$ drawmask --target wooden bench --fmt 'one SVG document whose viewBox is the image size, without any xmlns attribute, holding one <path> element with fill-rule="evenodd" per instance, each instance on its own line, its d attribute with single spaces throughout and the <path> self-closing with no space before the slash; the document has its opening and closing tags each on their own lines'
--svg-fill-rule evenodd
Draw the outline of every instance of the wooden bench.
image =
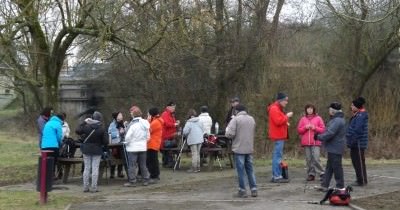
<svg viewBox="0 0 400 210">
<path fill-rule="evenodd" d="M 82 164 L 83 162 L 83 158 L 58 158 L 57 163 L 58 164 L 62 166 L 63 166 L 64 170 L 62 178 L 62 182 L 65 184 L 69 181 L 68 180 L 70 173 L 71 166 L 75 165 L 76 164 Z M 123 164 L 123 160 L 121 159 L 117 159 L 111 158 L 108 160 L 104 160 L 102 159 L 100 163 L 99 174 L 99 178 L 100 180 L 103 176 L 104 171 L 108 169 L 109 165 L 114 165 Z"/>
<path fill-rule="evenodd" d="M 230 162 L 231 169 L 233 166 L 232 154 L 229 150 L 229 148 L 213 147 L 202 147 L 200 152 L 200 156 L 206 156 L 208 159 L 208 170 L 212 170 L 215 160 L 219 161 L 221 159 L 218 158 L 221 158 L 227 155 Z M 164 151 L 167 152 L 173 156 L 174 161 L 178 160 L 179 153 L 181 150 L 181 148 L 176 147 L 174 148 L 164 148 L 160 151 Z M 183 150 L 182 149 L 182 153 L 186 153 L 186 154 L 190 152 L 190 148 L 189 148 L 185 146 Z M 180 168 L 180 160 L 177 161 L 179 161 L 177 167 L 178 168 Z M 222 164 L 219 162 L 217 163 Z M 221 165 L 219 166 L 222 167 Z"/>
<path fill-rule="evenodd" d="M 77 164 L 82 164 L 83 162 L 83 158 L 58 158 L 56 163 L 62 166 L 64 166 L 64 170 L 62 178 L 62 181 L 65 185 L 67 182 L 69 177 L 71 166 Z"/>
</svg>

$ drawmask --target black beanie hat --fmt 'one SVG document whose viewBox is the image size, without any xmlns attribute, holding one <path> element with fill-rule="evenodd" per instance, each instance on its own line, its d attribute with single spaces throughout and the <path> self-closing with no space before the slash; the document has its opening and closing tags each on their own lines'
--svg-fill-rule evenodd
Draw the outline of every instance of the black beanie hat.
<svg viewBox="0 0 400 210">
<path fill-rule="evenodd" d="M 340 103 L 338 102 L 332 102 L 329 107 L 330 108 L 334 109 L 335 110 L 341 110 L 342 107 Z"/>
<path fill-rule="evenodd" d="M 148 111 L 151 116 L 153 117 L 159 114 L 159 112 L 158 108 L 154 107 L 150 109 L 148 110 L 150 111 Z"/>
<path fill-rule="evenodd" d="M 235 107 L 235 108 L 237 111 L 238 112 L 245 111 L 246 109 L 247 108 L 243 105 L 240 104 Z"/>
<path fill-rule="evenodd" d="M 284 93 L 280 92 L 277 94 L 276 100 L 282 100 L 286 98 L 288 96 Z"/>
<path fill-rule="evenodd" d="M 358 98 L 352 101 L 353 105 L 359 109 L 362 108 L 366 101 L 365 100 L 363 97 L 358 97 Z"/>
</svg>

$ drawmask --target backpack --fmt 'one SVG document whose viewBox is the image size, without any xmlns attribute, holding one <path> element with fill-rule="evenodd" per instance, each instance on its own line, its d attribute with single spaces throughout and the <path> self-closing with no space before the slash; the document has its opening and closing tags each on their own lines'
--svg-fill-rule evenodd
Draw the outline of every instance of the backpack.
<svg viewBox="0 0 400 210">
<path fill-rule="evenodd" d="M 327 192 L 325 196 L 320 202 L 321 206 L 326 200 L 329 200 L 330 204 L 333 205 L 340 206 L 344 206 L 349 205 L 351 198 L 350 192 L 353 190 L 351 186 L 346 186 L 348 187 L 340 189 L 338 188 L 330 188 Z"/>
<path fill-rule="evenodd" d="M 59 152 L 59 156 L 65 158 L 73 158 L 75 154 L 76 150 L 75 141 L 71 138 L 64 138 L 64 139 L 60 148 Z"/>
<path fill-rule="evenodd" d="M 215 147 L 219 146 L 217 145 L 218 141 L 218 140 L 216 136 L 212 134 L 208 135 L 206 135 L 205 133 L 204 138 L 203 146 L 211 148 Z"/>
</svg>

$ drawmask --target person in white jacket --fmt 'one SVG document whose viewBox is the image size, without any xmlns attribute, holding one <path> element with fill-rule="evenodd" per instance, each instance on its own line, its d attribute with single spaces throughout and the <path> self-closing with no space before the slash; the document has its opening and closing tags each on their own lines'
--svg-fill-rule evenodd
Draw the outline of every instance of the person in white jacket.
<svg viewBox="0 0 400 210">
<path fill-rule="evenodd" d="M 130 123 L 130 125 L 125 137 L 125 141 L 124 143 L 128 158 L 128 182 L 123 185 L 127 187 L 131 187 L 136 186 L 137 180 L 135 170 L 137 166 L 137 163 L 139 163 L 139 167 L 143 178 L 143 185 L 146 186 L 149 184 L 150 178 L 148 170 L 146 166 L 146 160 L 147 142 L 150 137 L 150 130 L 149 132 L 150 125 L 148 121 L 142 118 L 142 113 L 139 107 L 133 106 L 130 110 L 131 115 L 133 119 Z"/>
<path fill-rule="evenodd" d="M 212 120 L 208 112 L 208 107 L 206 106 L 201 106 L 200 109 L 201 113 L 198 117 L 203 129 L 203 133 L 208 135 L 211 134 Z"/>
<path fill-rule="evenodd" d="M 187 139 L 187 143 L 190 148 L 192 156 L 192 167 L 187 172 L 191 173 L 195 173 L 200 172 L 200 152 L 203 141 L 204 141 L 203 136 L 203 129 L 198 117 L 196 117 L 197 113 L 194 109 L 189 109 L 187 117 L 188 119 L 185 125 L 183 130 L 183 134 Z"/>
</svg>

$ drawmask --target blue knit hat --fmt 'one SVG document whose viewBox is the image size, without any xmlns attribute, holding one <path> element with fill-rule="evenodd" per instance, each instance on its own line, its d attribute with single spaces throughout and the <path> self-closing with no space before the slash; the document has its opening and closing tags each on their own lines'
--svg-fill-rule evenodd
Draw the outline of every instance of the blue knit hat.
<svg viewBox="0 0 400 210">
<path fill-rule="evenodd" d="M 288 97 L 285 93 L 279 92 L 277 95 L 276 100 L 283 100 L 287 98 Z"/>
</svg>

